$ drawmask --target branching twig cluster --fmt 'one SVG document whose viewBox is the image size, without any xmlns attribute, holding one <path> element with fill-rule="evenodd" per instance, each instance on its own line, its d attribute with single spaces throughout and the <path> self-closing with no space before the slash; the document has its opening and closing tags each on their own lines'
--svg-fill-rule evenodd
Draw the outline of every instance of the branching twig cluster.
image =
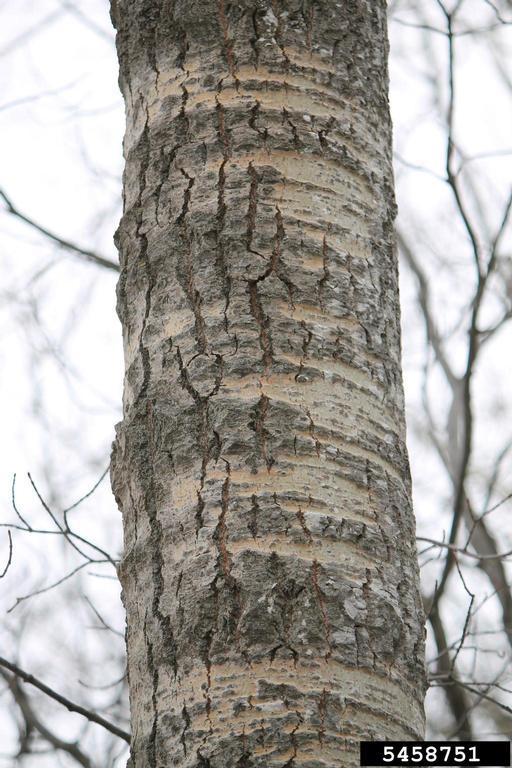
<svg viewBox="0 0 512 768">
<path fill-rule="evenodd" d="M 21 685 L 22 682 L 33 686 L 50 698 L 58 702 L 69 711 L 80 715 L 90 722 L 99 725 L 114 735 L 128 743 L 131 739 L 129 733 L 92 710 L 71 701 L 8 659 L 0 657 L 0 675 L 5 680 L 22 717 L 23 727 L 21 735 L 18 757 L 32 752 L 33 739 L 35 734 L 57 750 L 66 752 L 79 764 L 88 768 L 92 768 L 93 763 L 80 747 L 78 743 L 63 740 L 44 724 Z M 14 476 L 12 486 L 12 504 L 18 523 L 1 523 L 0 527 L 8 528 L 9 554 L 7 563 L 0 577 L 4 578 L 12 562 L 13 547 L 11 531 L 42 535 L 61 536 L 72 549 L 83 561 L 57 580 L 44 587 L 18 598 L 10 610 L 26 600 L 49 591 L 62 584 L 84 568 L 94 564 L 108 564 L 116 568 L 116 562 L 108 552 L 73 529 L 68 515 L 95 492 L 109 470 L 105 470 L 91 489 L 74 503 L 63 509 L 61 515 L 56 514 L 47 502 L 30 474 L 28 480 L 42 508 L 52 523 L 51 527 L 34 527 L 20 510 L 16 498 L 16 477 Z M 85 599 L 93 613 L 100 622 L 101 628 L 121 637 L 124 636 L 108 624 L 86 595 Z M 105 689 L 124 681 L 124 675 L 119 681 L 100 688 Z"/>
<path fill-rule="evenodd" d="M 26 600 L 49 591 L 63 583 L 88 566 L 95 564 L 109 564 L 115 568 L 117 567 L 117 562 L 108 552 L 72 529 L 69 519 L 69 513 L 77 507 L 95 491 L 108 472 L 108 468 L 103 473 L 100 478 L 91 490 L 72 505 L 62 510 L 62 520 L 53 512 L 41 494 L 30 473 L 27 475 L 30 483 L 43 509 L 53 523 L 53 527 L 49 528 L 34 527 L 20 512 L 16 498 L 16 475 L 14 475 L 12 485 L 12 506 L 20 523 L 0 523 L 0 528 L 8 528 L 11 554 L 3 575 L 6 573 L 12 559 L 12 540 L 10 532 L 14 530 L 25 533 L 45 535 L 61 536 L 82 559 L 80 563 L 59 579 L 44 587 L 17 598 L 9 612 Z M 92 550 L 96 556 L 88 554 L 87 550 Z"/>
</svg>

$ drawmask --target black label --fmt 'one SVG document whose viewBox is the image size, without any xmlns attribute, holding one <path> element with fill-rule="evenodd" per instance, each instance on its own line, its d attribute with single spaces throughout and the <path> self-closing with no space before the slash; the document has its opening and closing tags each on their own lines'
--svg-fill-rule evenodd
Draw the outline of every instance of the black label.
<svg viewBox="0 0 512 768">
<path fill-rule="evenodd" d="M 372 742 L 360 742 L 360 766 L 466 766 L 500 768 L 510 766 L 510 741 L 451 742 L 437 741 L 411 742 L 376 741 Z"/>
</svg>

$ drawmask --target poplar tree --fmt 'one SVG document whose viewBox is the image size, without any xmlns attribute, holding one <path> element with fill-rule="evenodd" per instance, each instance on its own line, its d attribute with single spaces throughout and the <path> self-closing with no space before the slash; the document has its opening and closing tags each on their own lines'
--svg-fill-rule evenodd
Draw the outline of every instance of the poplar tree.
<svg viewBox="0 0 512 768">
<path fill-rule="evenodd" d="M 237 0 L 111 0 L 126 109 L 124 211 L 117 235 L 121 266 L 117 297 L 125 350 L 124 418 L 117 431 L 112 463 L 113 488 L 123 516 L 125 549 L 120 571 L 127 622 L 133 768 L 335 768 L 358 765 L 360 739 L 419 739 L 423 733 L 423 613 L 419 594 L 400 359 L 400 328 L 388 87 L 386 0 Z"/>
</svg>

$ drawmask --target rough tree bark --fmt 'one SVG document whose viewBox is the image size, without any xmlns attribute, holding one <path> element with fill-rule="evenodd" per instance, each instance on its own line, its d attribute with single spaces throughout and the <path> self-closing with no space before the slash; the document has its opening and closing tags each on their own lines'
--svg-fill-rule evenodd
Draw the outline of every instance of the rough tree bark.
<svg viewBox="0 0 512 768">
<path fill-rule="evenodd" d="M 238 0 L 112 0 L 126 111 L 124 211 L 117 237 L 122 271 L 117 293 L 126 359 L 123 423 L 118 427 L 112 466 L 113 487 L 124 519 L 125 549 L 120 569 L 126 611 L 133 737 L 131 761 L 136 768 L 264 768 L 320 768 L 358 765 L 358 739 L 419 738 L 423 728 L 423 618 L 419 595 L 401 383 L 397 269 L 393 230 L 395 210 L 391 162 L 391 130 L 387 97 L 386 0 Z"/>
</svg>

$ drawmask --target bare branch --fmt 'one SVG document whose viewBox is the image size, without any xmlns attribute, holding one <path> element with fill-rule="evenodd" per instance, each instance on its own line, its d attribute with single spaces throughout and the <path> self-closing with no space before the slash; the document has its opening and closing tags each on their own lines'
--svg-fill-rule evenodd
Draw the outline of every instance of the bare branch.
<svg viewBox="0 0 512 768">
<path fill-rule="evenodd" d="M 63 13 L 62 9 L 56 9 L 41 19 L 39 19 L 31 26 L 15 38 L 8 42 L 0 51 L 0 57 L 3 57 L 19 47 L 32 37 L 40 33 L 44 29 L 62 17 Z"/>
<path fill-rule="evenodd" d="M 466 556 L 466 557 L 475 559 L 479 561 L 488 560 L 497 560 L 512 556 L 512 549 L 501 553 L 482 555 L 467 550 L 466 547 L 459 547 L 450 543 L 426 537 L 418 536 L 417 541 L 429 543 L 436 547 L 448 549 L 452 552 Z"/>
<path fill-rule="evenodd" d="M 73 569 L 64 576 L 53 582 L 49 585 L 21 597 L 16 598 L 15 603 L 6 612 L 10 613 L 21 603 L 36 596 L 43 594 L 55 588 L 71 578 L 77 573 L 91 564 L 87 560 L 81 563 L 80 565 Z M 97 562 L 109 562 L 107 561 L 94 561 Z"/>
<path fill-rule="evenodd" d="M 124 633 L 120 631 L 115 629 L 109 624 L 105 620 L 93 604 L 89 597 L 86 595 L 84 595 L 86 601 L 95 615 L 98 619 L 102 626 L 98 629 L 104 629 L 109 631 L 121 638 L 124 639 Z"/>
<path fill-rule="evenodd" d="M 84 717 L 88 720 L 99 725 L 130 744 L 130 734 L 124 731 L 95 713 L 79 705 L 72 702 L 30 674 L 26 672 L 16 665 L 0 656 L 0 665 L 25 682 L 35 687 L 54 700 L 58 702 L 71 712 L 76 713 Z"/>
<path fill-rule="evenodd" d="M 119 266 L 114 262 L 92 251 L 82 248 L 74 243 L 55 234 L 18 210 L 4 191 L 0 188 L 0 196 L 6 204 L 6 211 L 10 214 L 22 221 L 48 238 L 64 249 L 74 253 L 87 260 L 100 266 L 119 273 Z"/>
<path fill-rule="evenodd" d="M 68 507 L 63 510 L 64 515 L 65 515 L 77 507 L 94 493 L 108 473 L 110 468 L 111 467 L 107 467 L 101 475 L 100 477 L 90 490 L 81 497 L 75 502 Z"/>
<path fill-rule="evenodd" d="M 99 561 L 84 553 L 72 539 L 75 539 L 92 548 L 107 560 L 116 568 L 116 563 L 109 553 L 89 540 L 83 537 L 70 529 L 66 519 L 66 525 L 62 526 L 40 493 L 30 473 L 26 473 L 30 482 L 41 504 L 65 539 L 81 556 L 87 559 L 90 563 Z M 91 494 L 97 487 L 98 483 L 91 491 Z"/>
<path fill-rule="evenodd" d="M 477 236 L 463 202 L 457 178 L 457 173 L 454 165 L 456 148 L 454 138 L 455 89 L 455 53 L 453 29 L 453 15 L 448 14 L 441 2 L 437 1 L 443 9 L 447 20 L 448 44 L 448 73 L 449 95 L 447 118 L 447 126 L 448 130 L 446 156 L 445 160 L 447 181 L 452 191 L 456 205 L 470 240 L 478 273 L 481 274 L 480 255 L 480 248 Z"/>
<path fill-rule="evenodd" d="M 113 35 L 108 32 L 93 21 L 79 8 L 74 4 L 65 0 L 59 0 L 61 7 L 79 19 L 82 24 L 88 28 L 105 41 L 112 45 L 114 41 Z"/>
<path fill-rule="evenodd" d="M 509 220 L 510 213 L 512 208 L 512 193 L 511 191 L 506 205 L 504 211 L 501 222 L 496 235 L 492 244 L 491 259 L 494 261 L 496 258 L 500 243 L 506 230 L 507 225 Z"/>
<path fill-rule="evenodd" d="M 436 610 L 429 617 L 439 654 L 436 667 L 436 673 L 441 676 L 445 676 L 453 685 L 444 686 L 444 690 L 446 695 L 450 710 L 455 721 L 457 729 L 461 734 L 461 739 L 470 741 L 472 737 L 472 732 L 470 723 L 467 717 L 468 703 L 464 691 L 458 684 L 453 672 L 452 665 L 444 628 L 439 612 Z"/>
<path fill-rule="evenodd" d="M 430 304 L 430 291 L 428 281 L 423 271 L 419 265 L 412 249 L 409 245 L 401 231 L 397 229 L 397 239 L 400 250 L 404 257 L 407 263 L 417 280 L 418 286 L 418 297 L 423 314 L 426 329 L 427 339 L 431 345 L 437 360 L 441 366 L 450 385 L 454 388 L 458 385 L 458 380 L 449 364 L 443 348 L 442 340 L 438 331 L 437 326 L 434 320 Z"/>
<path fill-rule="evenodd" d="M 94 685 L 86 683 L 80 679 L 78 680 L 79 684 L 88 689 L 93 690 L 107 690 L 116 686 L 126 681 L 127 677 L 127 673 L 126 669 L 122 676 L 113 682 L 102 685 Z"/>
<path fill-rule="evenodd" d="M 512 708 L 506 705 L 494 698 L 481 691 L 469 684 L 464 682 L 458 681 L 458 684 L 463 687 L 467 690 L 476 695 L 491 702 L 496 706 L 506 712 L 512 715 Z"/>
<path fill-rule="evenodd" d="M 492 0 L 484 0 L 485 3 L 492 8 L 497 18 L 502 25 L 508 25 L 512 24 L 512 21 L 508 21 L 502 17 L 499 10 L 495 4 Z"/>
<path fill-rule="evenodd" d="M 483 519 L 499 508 L 509 500 L 512 498 L 512 492 L 502 499 L 493 506 L 484 512 L 477 516 L 477 515 L 472 514 L 473 522 L 470 530 L 468 536 L 464 549 L 468 547 L 472 538 L 476 526 L 482 523 Z M 510 443 L 506 448 L 506 450 L 503 455 L 506 455 L 511 446 L 510 447 Z"/>
<path fill-rule="evenodd" d="M 10 531 L 8 529 L 9 549 L 8 560 L 1 574 L 0 575 L 0 579 L 4 578 L 7 573 L 12 562 L 13 547 L 12 540 L 12 536 Z"/>
<path fill-rule="evenodd" d="M 456 651 L 451 661 L 451 666 L 452 672 L 454 671 L 457 658 L 465 642 L 470 623 L 472 616 L 471 610 L 475 600 L 475 594 L 470 591 L 465 581 L 458 562 L 456 562 L 457 570 L 465 591 L 469 595 L 470 599 L 462 632 L 459 643 L 457 644 Z"/>
<path fill-rule="evenodd" d="M 454 544 L 466 502 L 465 481 L 471 455 L 473 434 L 473 414 L 471 396 L 471 382 L 479 347 L 478 318 L 488 281 L 496 265 L 497 250 L 494 246 L 484 271 L 482 266 L 479 247 L 469 219 L 461 202 L 457 184 L 451 171 L 453 144 L 452 140 L 454 97 L 453 74 L 453 39 L 449 37 L 450 51 L 450 102 L 448 124 L 447 174 L 458 205 L 459 212 L 465 223 L 473 245 L 473 251 L 477 272 L 477 287 L 473 301 L 470 325 L 468 332 L 468 346 L 466 367 L 462 382 L 462 414 L 463 434 L 461 455 L 458 464 L 458 475 L 455 485 L 454 509 L 449 539 L 449 544 Z M 442 594 L 455 561 L 452 551 L 448 550 L 445 567 L 436 592 L 432 598 L 431 611 L 435 610 Z M 510 208 L 509 203 L 502 221 L 507 221 Z M 498 241 L 505 225 L 503 223 L 494 242 Z M 448 15 L 448 25 L 451 30 L 451 17 Z"/>
<path fill-rule="evenodd" d="M 19 511 L 17 507 L 15 490 L 16 484 L 16 472 L 13 476 L 11 491 L 11 497 L 12 505 L 16 515 L 23 525 L 26 530 L 32 530 L 31 526 L 24 518 Z"/>
<path fill-rule="evenodd" d="M 37 716 L 26 694 L 20 685 L 16 675 L 10 675 L 0 668 L 0 674 L 6 681 L 13 697 L 21 712 L 25 722 L 28 735 L 32 730 L 36 730 L 42 737 L 46 741 L 57 750 L 63 751 L 70 755 L 77 763 L 85 768 L 92 768 L 91 760 L 82 751 L 76 743 L 62 740 L 46 727 Z M 24 745 L 22 744 L 18 757 L 22 755 Z"/>
<path fill-rule="evenodd" d="M 75 86 L 78 82 L 78 79 L 71 82 L 58 88 L 43 91 L 15 99 L 11 101 L 0 104 L 0 112 L 6 111 L 29 103 L 33 103 L 47 97 L 52 96 L 59 95 Z"/>
<path fill-rule="evenodd" d="M 395 150 L 394 157 L 406 168 L 424 173 L 436 179 L 441 182 L 446 183 L 447 180 L 445 176 L 442 176 L 429 168 L 425 166 L 409 162 L 399 154 Z"/>
</svg>

